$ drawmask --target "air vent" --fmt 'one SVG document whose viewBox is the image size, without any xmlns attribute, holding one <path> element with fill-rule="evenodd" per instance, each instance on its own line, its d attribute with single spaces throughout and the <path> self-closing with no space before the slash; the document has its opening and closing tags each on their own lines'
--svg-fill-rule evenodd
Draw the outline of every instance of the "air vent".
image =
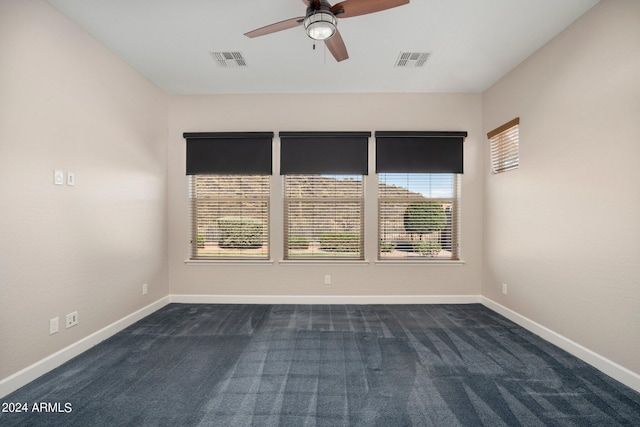
<svg viewBox="0 0 640 427">
<path fill-rule="evenodd" d="M 431 53 L 402 52 L 401 52 L 395 64 L 396 67 L 403 67 L 408 68 L 419 67 L 423 67 Z"/>
<path fill-rule="evenodd" d="M 217 63 L 219 67 L 246 67 L 247 63 L 240 52 L 212 52 L 212 54 Z"/>
</svg>

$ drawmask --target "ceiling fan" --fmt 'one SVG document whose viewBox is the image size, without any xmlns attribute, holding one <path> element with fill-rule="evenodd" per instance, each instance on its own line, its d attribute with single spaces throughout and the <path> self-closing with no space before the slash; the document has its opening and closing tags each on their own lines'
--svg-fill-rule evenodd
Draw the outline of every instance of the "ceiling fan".
<svg viewBox="0 0 640 427">
<path fill-rule="evenodd" d="M 408 4 L 411 0 L 345 0 L 332 6 L 325 0 L 301 0 L 307 6 L 306 15 L 282 21 L 245 33 L 245 36 L 252 38 L 269 34 L 298 26 L 302 24 L 308 36 L 313 39 L 324 41 L 328 49 L 338 62 L 349 58 L 347 50 L 337 26 L 337 18 L 346 18 L 368 14 Z"/>
</svg>

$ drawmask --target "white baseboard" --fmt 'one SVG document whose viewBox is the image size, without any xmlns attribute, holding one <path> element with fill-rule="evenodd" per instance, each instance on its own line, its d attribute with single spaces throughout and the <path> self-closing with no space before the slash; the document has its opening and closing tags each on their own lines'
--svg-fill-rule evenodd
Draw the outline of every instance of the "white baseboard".
<svg viewBox="0 0 640 427">
<path fill-rule="evenodd" d="M 463 304 L 480 303 L 480 295 L 368 295 L 295 295 L 197 295 L 173 294 L 169 296 L 171 303 L 206 304 L 305 304 L 309 305 L 318 304 L 353 304 L 357 305 L 370 304 Z"/>
<path fill-rule="evenodd" d="M 7 395 L 84 352 L 159 309 L 170 303 L 170 298 L 166 296 L 117 321 L 74 343 L 0 381 L 0 398 Z"/>
<path fill-rule="evenodd" d="M 567 338 L 540 324 L 492 300 L 482 296 L 481 303 L 488 308 L 502 315 L 515 323 L 575 356 L 611 377 L 640 393 L 640 375 Z"/>
</svg>

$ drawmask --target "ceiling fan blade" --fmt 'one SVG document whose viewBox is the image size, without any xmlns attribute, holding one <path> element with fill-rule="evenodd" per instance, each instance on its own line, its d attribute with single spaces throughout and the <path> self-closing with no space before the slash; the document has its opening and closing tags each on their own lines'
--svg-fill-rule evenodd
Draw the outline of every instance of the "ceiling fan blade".
<svg viewBox="0 0 640 427">
<path fill-rule="evenodd" d="M 338 62 L 345 60 L 349 58 L 347 50 L 344 42 L 339 31 L 337 29 L 333 36 L 325 40 L 325 45 L 329 50 L 336 60 Z"/>
<path fill-rule="evenodd" d="M 261 36 L 288 29 L 301 25 L 305 17 L 303 16 L 282 21 L 263 27 L 257 29 L 246 33 L 244 35 L 250 38 Z"/>
<path fill-rule="evenodd" d="M 331 11 L 335 14 L 337 18 L 345 18 L 363 15 L 372 13 L 408 4 L 411 0 L 346 0 L 332 6 Z"/>
</svg>

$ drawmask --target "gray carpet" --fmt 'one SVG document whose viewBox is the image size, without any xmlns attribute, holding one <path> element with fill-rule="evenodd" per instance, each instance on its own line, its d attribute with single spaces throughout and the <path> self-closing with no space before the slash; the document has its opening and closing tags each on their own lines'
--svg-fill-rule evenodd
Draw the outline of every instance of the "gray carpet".
<svg viewBox="0 0 640 427">
<path fill-rule="evenodd" d="M 640 426 L 640 395 L 481 305 L 201 305 L 171 304 L 1 400 L 27 403 L 30 412 L 16 414 L 0 413 L 1 426 L 144 426 L 493 426 Z M 33 412 L 32 406 L 42 401 L 57 412 Z"/>
</svg>

